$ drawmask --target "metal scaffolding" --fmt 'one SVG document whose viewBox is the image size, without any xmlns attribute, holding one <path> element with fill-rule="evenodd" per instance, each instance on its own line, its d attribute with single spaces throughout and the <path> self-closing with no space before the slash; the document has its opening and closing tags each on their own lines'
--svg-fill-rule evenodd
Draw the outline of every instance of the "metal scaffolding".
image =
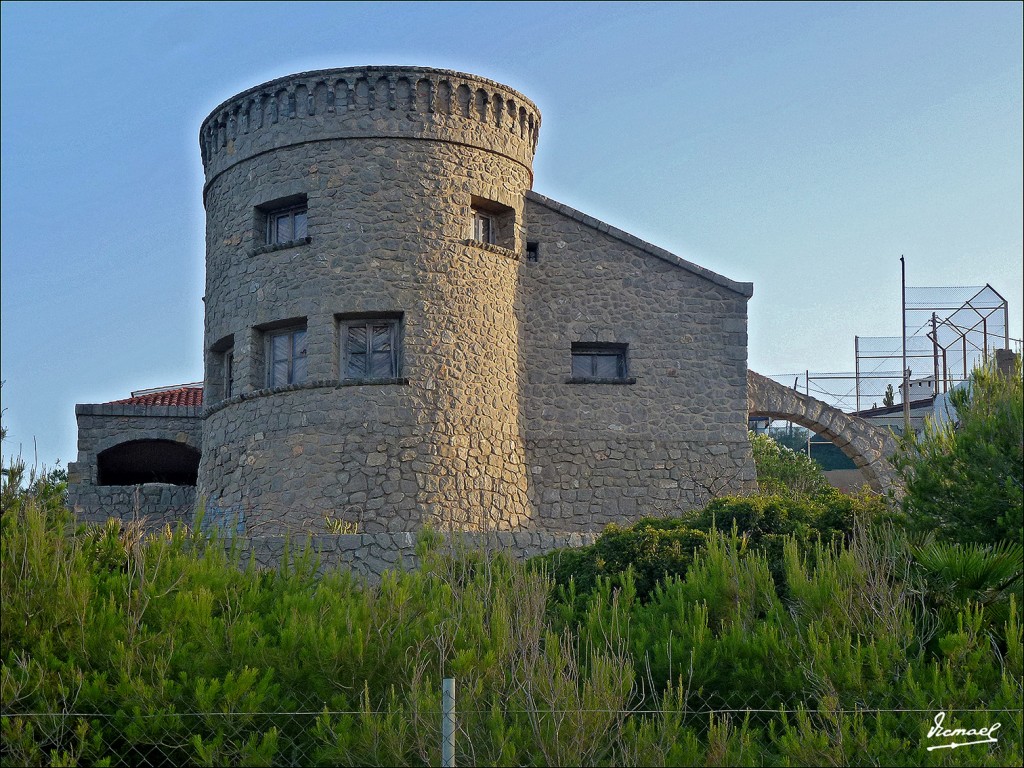
<svg viewBox="0 0 1024 768">
<path fill-rule="evenodd" d="M 912 382 L 908 397 L 911 401 L 944 392 L 968 378 L 972 369 L 985 362 L 996 349 L 1011 348 L 1007 300 L 990 285 L 979 286 L 935 287 L 907 287 L 903 322 L 906 335 L 908 379 Z M 883 388 L 894 382 L 902 384 L 901 357 L 901 337 L 857 337 L 855 339 L 856 411 L 862 410 L 868 398 L 876 396 L 879 383 Z"/>
<path fill-rule="evenodd" d="M 967 379 L 975 366 L 987 361 L 995 349 L 1008 348 L 1020 354 L 1022 342 L 1009 336 L 1008 304 L 1003 296 L 987 284 L 983 286 L 953 287 L 907 287 L 904 320 L 907 337 L 907 366 L 910 371 L 910 402 L 929 399 Z M 858 412 L 883 406 L 887 391 L 891 385 L 895 405 L 903 402 L 902 336 L 854 336 L 855 371 L 849 372 L 816 372 L 808 370 L 770 376 L 775 380 L 847 412 Z"/>
</svg>

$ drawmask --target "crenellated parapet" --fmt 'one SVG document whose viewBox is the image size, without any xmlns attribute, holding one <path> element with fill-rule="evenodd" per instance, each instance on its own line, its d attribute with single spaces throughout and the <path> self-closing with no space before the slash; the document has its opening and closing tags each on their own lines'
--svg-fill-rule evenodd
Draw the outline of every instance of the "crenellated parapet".
<svg viewBox="0 0 1024 768">
<path fill-rule="evenodd" d="M 470 74 L 423 67 L 381 66 L 324 69 L 272 79 L 225 100 L 203 122 L 199 136 L 205 183 L 204 382 L 137 392 L 122 402 L 78 405 L 78 460 L 68 466 L 70 503 L 87 519 L 146 519 L 149 526 L 193 521 L 226 538 L 239 537 L 242 562 L 273 565 L 295 535 L 311 536 L 323 563 L 343 564 L 372 577 L 415 560 L 416 532 L 426 527 L 490 550 L 492 544 L 530 555 L 591 540 L 602 527 L 646 516 L 677 517 L 721 494 L 757 488 L 745 413 L 783 414 L 835 438 L 880 490 L 891 486 L 890 438 L 747 371 L 747 305 L 753 286 L 730 280 L 531 190 L 541 115 L 532 101 L 505 85 Z"/>
<path fill-rule="evenodd" d="M 519 374 L 517 297 L 525 195 L 530 188 L 540 117 L 535 106 L 512 88 L 472 75 L 428 68 L 387 66 L 323 70 L 287 76 L 242 92 L 215 109 L 200 129 L 207 221 L 206 359 L 211 400 L 203 418 L 203 443 L 197 485 L 209 508 L 244 514 L 283 531 L 322 526 L 326 510 L 365 530 L 414 530 L 426 524 L 439 529 L 515 530 L 532 516 L 518 410 Z M 368 354 L 378 363 L 376 370 L 348 357 Z M 286 374 L 277 358 L 283 342 L 289 348 Z M 287 232 L 281 238 L 268 222 L 279 218 Z M 488 233 L 477 239 L 476 225 L 485 220 Z"/>
<path fill-rule="evenodd" d="M 531 169 L 541 122 L 539 110 L 527 97 L 502 84 L 470 74 L 432 68 L 387 66 L 344 68 L 306 72 L 275 79 L 234 96 L 215 108 L 200 127 L 200 146 L 207 184 L 229 167 L 261 153 L 292 144 L 332 139 L 386 137 L 448 141 L 499 153 Z"/>
</svg>

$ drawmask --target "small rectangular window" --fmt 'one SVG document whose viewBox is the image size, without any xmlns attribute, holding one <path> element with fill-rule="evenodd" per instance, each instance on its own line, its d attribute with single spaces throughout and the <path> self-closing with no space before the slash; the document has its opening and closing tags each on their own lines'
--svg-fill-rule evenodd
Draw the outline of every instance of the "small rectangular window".
<svg viewBox="0 0 1024 768">
<path fill-rule="evenodd" d="M 473 230 L 472 239 L 482 243 L 495 244 L 495 229 L 494 217 L 490 215 L 474 209 L 473 214 Z"/>
<path fill-rule="evenodd" d="M 307 208 L 305 203 L 291 207 L 267 211 L 266 232 L 266 244 L 271 245 L 277 245 L 306 240 L 307 234 Z"/>
<path fill-rule="evenodd" d="M 517 242 L 516 231 L 516 211 L 509 206 L 486 198 L 471 195 L 470 204 L 471 219 L 469 236 L 470 240 L 511 250 L 523 247 Z"/>
<path fill-rule="evenodd" d="M 582 380 L 625 381 L 627 377 L 627 344 L 593 344 L 573 343 L 571 352 L 572 376 L 573 380 Z"/>
<path fill-rule="evenodd" d="M 527 261 L 532 262 L 537 262 L 539 259 L 539 243 L 535 242 L 527 242 L 526 251 Z"/>
<path fill-rule="evenodd" d="M 399 320 L 383 318 L 351 320 L 343 322 L 340 329 L 340 342 L 341 378 L 347 380 L 397 379 L 399 368 Z"/>
<path fill-rule="evenodd" d="M 268 364 L 267 387 L 278 387 L 305 382 L 307 373 L 307 354 L 306 329 L 302 327 L 272 332 L 267 335 L 268 352 L 267 357 Z"/>
</svg>

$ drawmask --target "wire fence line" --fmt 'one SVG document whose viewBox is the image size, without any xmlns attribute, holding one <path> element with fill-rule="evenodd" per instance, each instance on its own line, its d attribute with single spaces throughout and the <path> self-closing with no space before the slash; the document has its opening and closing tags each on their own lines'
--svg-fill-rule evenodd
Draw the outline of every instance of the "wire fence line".
<svg viewBox="0 0 1024 768">
<path fill-rule="evenodd" d="M 1021 710 L 1012 708 L 923 706 L 897 707 L 795 705 L 781 700 L 777 706 L 711 707 L 692 694 L 696 706 L 657 708 L 543 707 L 456 708 L 450 724 L 448 750 L 444 755 L 445 715 L 444 707 L 368 706 L 362 708 L 276 711 L 113 712 L 0 712 L 0 765 L 104 765 L 108 766 L 389 764 L 389 755 L 396 765 L 395 753 L 385 750 L 377 760 L 359 741 L 372 742 L 370 750 L 400 739 L 411 751 L 407 764 L 444 765 L 495 764 L 487 725 L 496 715 L 506 723 L 533 726 L 542 741 L 544 733 L 570 741 L 591 723 L 587 715 L 605 716 L 604 723 L 665 723 L 684 740 L 688 732 L 696 742 L 707 741 L 710 761 L 713 742 L 733 741 L 762 752 L 760 762 L 774 762 L 773 746 L 809 727 L 827 741 L 838 739 L 866 718 L 875 718 L 879 729 L 901 737 L 912 757 L 933 750 L 949 753 L 960 744 L 935 735 L 936 725 L 960 723 L 965 729 L 991 729 L 984 740 L 972 742 L 976 751 L 960 753 L 968 765 L 986 750 L 1000 749 L 999 737 L 1010 737 L 1009 754 L 999 753 L 997 763 L 1008 757 L 1011 765 L 1020 749 Z M 642 764 L 643 750 L 630 751 L 630 741 L 642 738 L 643 728 L 620 728 L 620 734 L 592 733 L 592 739 L 616 738 L 623 742 L 600 764 Z M 562 764 L 538 745 L 539 765 Z"/>
<path fill-rule="evenodd" d="M 943 709 L 938 705 L 934 707 L 918 708 L 886 708 L 878 707 L 832 708 L 821 710 L 789 707 L 767 708 L 746 707 L 742 708 L 696 708 L 684 710 L 688 715 L 749 714 L 796 714 L 809 711 L 826 711 L 832 714 L 911 713 L 934 713 Z M 326 709 L 317 711 L 198 712 L 161 714 L 131 714 L 134 719 L 165 719 L 169 717 L 223 718 L 236 717 L 308 717 L 350 715 L 387 715 L 392 710 L 382 709 L 333 710 Z M 502 708 L 503 714 L 541 714 L 594 713 L 632 715 L 657 715 L 676 710 L 639 708 L 536 708 L 530 709 Z M 70 712 L 63 713 L 47 712 L 0 714 L 0 718 L 112 718 L 116 716 L 108 713 Z M 1005 708 L 996 710 L 986 707 L 957 707 L 956 711 L 961 713 L 972 712 L 990 713 L 994 711 L 1017 712 L 1021 710 Z M 459 709 L 457 714 L 470 715 L 491 714 L 492 709 Z M 419 709 L 416 714 L 442 717 L 443 709 Z"/>
</svg>

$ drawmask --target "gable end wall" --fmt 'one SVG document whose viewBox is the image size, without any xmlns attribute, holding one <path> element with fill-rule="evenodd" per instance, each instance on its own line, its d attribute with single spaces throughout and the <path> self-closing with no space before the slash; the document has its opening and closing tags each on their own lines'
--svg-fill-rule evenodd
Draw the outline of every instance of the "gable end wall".
<svg viewBox="0 0 1024 768">
<path fill-rule="evenodd" d="M 610 522 L 628 522 L 642 515 L 667 515 L 702 505 L 719 493 L 752 489 L 755 480 L 746 422 L 747 284 L 707 278 L 599 228 L 600 224 L 557 210 L 554 203 L 531 193 L 525 206 L 526 240 L 539 243 L 539 261 L 521 263 L 520 343 L 521 411 L 535 524 L 551 530 L 596 529 Z M 628 344 L 630 384 L 569 384 L 572 342 L 611 342 Z"/>
</svg>

